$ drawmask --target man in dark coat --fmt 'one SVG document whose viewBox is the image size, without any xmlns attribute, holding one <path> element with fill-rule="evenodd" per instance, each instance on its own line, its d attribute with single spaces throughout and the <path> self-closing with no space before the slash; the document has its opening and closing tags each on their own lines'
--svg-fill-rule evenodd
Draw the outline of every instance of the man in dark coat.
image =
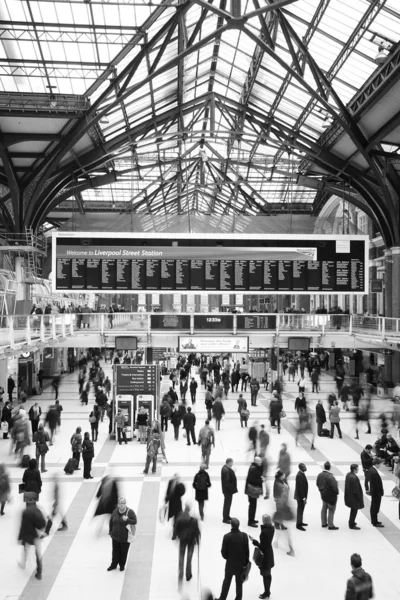
<svg viewBox="0 0 400 600">
<path fill-rule="evenodd" d="M 187 445 L 191 445 L 190 436 L 192 437 L 193 444 L 196 444 L 195 430 L 196 416 L 192 412 L 189 406 L 186 413 L 183 418 L 183 424 L 186 431 L 187 437 Z"/>
<path fill-rule="evenodd" d="M 317 477 L 316 484 L 320 492 L 322 501 L 323 503 L 321 513 L 321 523 L 322 527 L 327 527 L 331 530 L 338 530 L 339 528 L 335 526 L 333 521 L 336 508 L 339 491 L 337 482 L 334 476 L 330 473 L 331 465 L 329 461 L 324 462 L 324 470 Z"/>
<path fill-rule="evenodd" d="M 319 399 L 315 408 L 316 413 L 317 429 L 317 434 L 320 436 L 322 432 L 323 425 L 326 421 L 326 415 L 324 407 L 321 399 Z"/>
<path fill-rule="evenodd" d="M 7 391 L 9 399 L 9 400 L 12 404 L 13 398 L 13 391 L 15 388 L 15 382 L 11 375 L 9 375 L 7 382 Z"/>
<path fill-rule="evenodd" d="M 353 554 L 351 557 L 352 577 L 347 582 L 347 586 L 345 600 L 368 600 L 374 597 L 372 577 L 362 569 L 362 561 L 361 556 L 357 554 Z"/>
<path fill-rule="evenodd" d="M 25 492 L 24 497 L 26 504 L 26 508 L 23 512 L 22 517 L 18 540 L 24 546 L 24 560 L 18 565 L 23 569 L 25 568 L 29 547 L 35 546 L 37 568 L 35 576 L 38 580 L 42 580 L 42 562 L 40 546 L 40 534 L 38 530 L 44 529 L 46 525 L 46 521 L 43 515 L 36 505 L 37 495 L 35 492 Z"/>
<path fill-rule="evenodd" d="M 236 475 L 232 468 L 233 464 L 233 458 L 227 458 L 225 464 L 221 470 L 221 478 L 222 492 L 224 496 L 223 513 L 223 523 L 231 524 L 230 511 L 232 500 L 233 494 L 237 493 L 237 480 Z"/>
<path fill-rule="evenodd" d="M 186 573 L 186 580 L 189 581 L 192 579 L 192 559 L 195 547 L 200 541 L 200 531 L 197 519 L 191 516 L 190 515 L 190 505 L 186 503 L 184 511 L 180 513 L 176 520 L 175 530 L 179 541 L 179 561 L 178 582 L 178 586 L 182 587 L 185 554 L 187 550 Z"/>
<path fill-rule="evenodd" d="M 306 531 L 304 527 L 308 525 L 303 522 L 303 517 L 305 506 L 307 502 L 308 494 L 308 481 L 305 473 L 307 470 L 307 466 L 303 463 L 299 463 L 299 470 L 296 476 L 296 480 L 295 487 L 294 497 L 297 502 L 297 511 L 296 528 L 302 531 Z"/>
<path fill-rule="evenodd" d="M 260 387 L 260 385 L 258 381 L 254 376 L 253 378 L 250 382 L 251 402 L 252 407 L 253 406 L 257 406 L 257 397 Z"/>
<path fill-rule="evenodd" d="M 369 487 L 369 470 L 372 466 L 373 462 L 372 452 L 373 448 L 371 444 L 367 444 L 364 450 L 362 451 L 360 456 L 365 478 L 364 479 L 364 484 L 366 493 L 370 496 Z"/>
<path fill-rule="evenodd" d="M 262 480 L 263 473 L 262 460 L 260 457 L 256 456 L 253 463 L 250 465 L 245 484 L 245 493 L 248 497 L 249 504 L 248 513 L 248 526 L 257 527 L 258 522 L 255 518 L 256 514 L 258 497 L 262 495 L 263 491 L 263 478 Z"/>
<path fill-rule="evenodd" d="M 356 523 L 356 518 L 358 510 L 364 508 L 362 488 L 358 476 L 357 478 L 358 469 L 358 465 L 353 463 L 350 467 L 350 472 L 346 474 L 345 485 L 345 490 L 344 497 L 345 505 L 350 508 L 349 525 L 349 529 L 360 530 Z"/>
<path fill-rule="evenodd" d="M 280 423 L 281 419 L 280 416 L 282 409 L 282 404 L 277 393 L 276 389 L 272 394 L 270 405 L 270 419 L 271 427 L 277 426 L 278 432 L 279 435 L 281 430 Z"/>
<path fill-rule="evenodd" d="M 221 552 L 222 556 L 226 561 L 225 572 L 225 577 L 223 583 L 219 600 L 226 600 L 228 595 L 232 579 L 234 576 L 236 581 L 236 600 L 242 600 L 243 590 L 243 583 L 240 576 L 243 567 L 249 560 L 249 544 L 247 534 L 239 530 L 240 523 L 238 519 L 232 517 L 231 522 L 231 532 L 224 535 Z"/>
<path fill-rule="evenodd" d="M 373 465 L 370 469 L 368 473 L 369 477 L 369 481 L 371 500 L 370 512 L 372 525 L 376 527 L 385 527 L 378 519 L 378 515 L 380 508 L 381 503 L 381 499 L 384 493 L 382 481 L 381 477 L 378 470 L 381 463 L 381 460 L 378 458 L 373 458 Z"/>
</svg>

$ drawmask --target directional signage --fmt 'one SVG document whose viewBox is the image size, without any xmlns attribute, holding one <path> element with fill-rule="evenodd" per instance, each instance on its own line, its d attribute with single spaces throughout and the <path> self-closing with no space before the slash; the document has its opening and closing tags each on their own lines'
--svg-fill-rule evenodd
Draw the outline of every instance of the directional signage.
<svg viewBox="0 0 400 600">
<path fill-rule="evenodd" d="M 139 394 L 151 394 L 156 395 L 157 383 L 157 367 L 154 365 L 115 365 L 116 394 L 130 394 L 134 395 Z"/>
<path fill-rule="evenodd" d="M 267 329 L 276 330 L 276 316 L 270 315 L 254 315 L 256 314 L 248 316 L 238 315 L 237 318 L 237 329 L 255 330 L 262 329 Z"/>
</svg>

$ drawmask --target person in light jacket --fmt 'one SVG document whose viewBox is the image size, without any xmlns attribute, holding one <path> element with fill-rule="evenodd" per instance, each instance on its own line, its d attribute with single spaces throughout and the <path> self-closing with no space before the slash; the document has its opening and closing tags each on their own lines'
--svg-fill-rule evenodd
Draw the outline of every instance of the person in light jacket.
<svg viewBox="0 0 400 600">
<path fill-rule="evenodd" d="M 332 440 L 334 436 L 334 427 L 336 426 L 339 436 L 339 438 L 342 438 L 342 434 L 340 426 L 340 418 L 339 414 L 340 412 L 340 408 L 337 401 L 335 401 L 331 408 L 329 412 L 329 417 L 331 425 L 330 436 Z"/>
<path fill-rule="evenodd" d="M 111 564 L 106 571 L 111 571 L 117 568 L 118 564 L 120 567 L 120 571 L 124 571 L 131 541 L 133 534 L 129 526 L 136 526 L 137 520 L 135 512 L 131 509 L 127 507 L 126 499 L 122 497 L 119 498 L 117 507 L 112 513 L 109 524 L 109 534 L 112 539 L 112 559 Z"/>
</svg>

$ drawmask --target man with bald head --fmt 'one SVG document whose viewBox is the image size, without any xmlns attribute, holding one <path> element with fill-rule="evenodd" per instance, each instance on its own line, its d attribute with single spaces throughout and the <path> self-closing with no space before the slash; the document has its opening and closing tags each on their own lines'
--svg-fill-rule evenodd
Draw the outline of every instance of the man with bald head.
<svg viewBox="0 0 400 600">
<path fill-rule="evenodd" d="M 299 470 L 296 476 L 296 480 L 294 497 L 297 502 L 297 514 L 296 527 L 298 530 L 305 531 L 305 527 L 307 524 L 303 522 L 303 517 L 305 506 L 307 502 L 308 492 L 308 481 L 305 473 L 308 469 L 304 463 L 298 463 Z"/>
<path fill-rule="evenodd" d="M 249 543 L 247 534 L 239 530 L 240 523 L 238 519 L 232 517 L 231 522 L 231 531 L 224 535 L 221 552 L 222 556 L 226 560 L 225 573 L 225 577 L 223 583 L 219 600 L 226 600 L 228 594 L 233 576 L 236 580 L 236 600 L 242 600 L 243 590 L 243 583 L 240 576 L 243 567 L 249 560 Z"/>
</svg>

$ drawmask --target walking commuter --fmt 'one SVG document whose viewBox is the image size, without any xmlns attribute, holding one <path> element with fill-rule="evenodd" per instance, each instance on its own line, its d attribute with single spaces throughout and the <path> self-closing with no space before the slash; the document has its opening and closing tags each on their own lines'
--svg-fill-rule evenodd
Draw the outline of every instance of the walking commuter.
<svg viewBox="0 0 400 600">
<path fill-rule="evenodd" d="M 191 398 L 191 401 L 192 405 L 195 404 L 198 385 L 198 384 L 193 376 L 191 379 L 191 381 L 189 387 L 190 394 Z"/>
<path fill-rule="evenodd" d="M 296 369 L 296 367 L 294 363 L 292 362 L 290 362 L 288 369 L 288 378 L 289 382 L 292 376 L 293 383 L 295 381 Z"/>
<path fill-rule="evenodd" d="M 77 469 L 75 470 L 80 470 L 79 465 L 80 461 L 80 457 L 82 449 L 82 442 L 83 440 L 81 432 L 81 427 L 77 427 L 75 432 L 72 436 L 70 441 L 71 445 L 72 457 L 73 458 L 77 461 Z"/>
<path fill-rule="evenodd" d="M 204 504 L 208 499 L 208 488 L 211 487 L 211 483 L 209 475 L 206 470 L 208 466 L 204 462 L 200 464 L 200 468 L 198 472 L 195 476 L 192 484 L 195 491 L 195 498 L 198 503 L 199 508 L 199 512 L 201 520 L 204 520 Z"/>
<path fill-rule="evenodd" d="M 5 513 L 4 511 L 5 505 L 10 499 L 10 482 L 8 473 L 6 467 L 4 463 L 0 463 L 0 514 L 2 517 Z"/>
<path fill-rule="evenodd" d="M 91 431 L 92 441 L 96 442 L 98 438 L 98 429 L 100 416 L 100 412 L 98 410 L 96 411 L 94 410 L 90 413 L 89 418 L 89 422 L 91 427 Z"/>
<path fill-rule="evenodd" d="M 158 452 L 160 448 L 161 444 L 161 437 L 160 433 L 156 430 L 152 429 L 148 437 L 147 444 L 146 461 L 145 468 L 142 474 L 148 474 L 150 463 L 152 463 L 152 474 L 156 473 L 157 460 Z"/>
<path fill-rule="evenodd" d="M 125 429 L 125 417 L 122 411 L 123 410 L 119 408 L 115 420 L 117 431 L 117 440 L 120 446 L 121 444 L 122 446 L 122 440 L 127 444 L 126 434 Z M 121 441 L 121 437 L 122 435 L 122 439 Z"/>
<path fill-rule="evenodd" d="M 257 565 L 259 567 L 260 573 L 263 579 L 264 588 L 264 592 L 258 596 L 261 599 L 266 599 L 270 598 L 270 592 L 272 580 L 271 570 L 274 566 L 274 554 L 272 545 L 272 541 L 274 537 L 275 530 L 272 524 L 270 515 L 264 514 L 262 517 L 261 533 L 259 542 L 250 536 L 249 536 L 254 546 L 258 547 L 262 551 L 263 556 L 261 564 Z"/>
<path fill-rule="evenodd" d="M 254 376 L 250 382 L 251 402 L 252 407 L 253 406 L 257 406 L 257 396 L 260 389 L 260 385 L 258 381 Z"/>
<path fill-rule="evenodd" d="M 171 415 L 171 422 L 173 426 L 174 430 L 174 439 L 177 441 L 179 438 L 179 430 L 182 420 L 182 415 L 180 410 L 179 409 L 178 405 L 175 405 L 173 411 Z"/>
<path fill-rule="evenodd" d="M 295 487 L 294 497 L 297 503 L 297 508 L 296 529 L 303 531 L 307 531 L 303 528 L 307 526 L 307 524 L 303 522 L 303 518 L 305 506 L 307 502 L 308 494 L 308 481 L 306 476 L 307 466 L 303 463 L 299 463 L 299 470 L 296 476 L 296 480 Z"/>
<path fill-rule="evenodd" d="M 22 514 L 21 524 L 18 537 L 18 541 L 23 545 L 23 560 L 17 564 L 23 569 L 25 569 L 30 546 L 34 546 L 36 557 L 36 571 L 35 576 L 37 580 L 42 580 L 42 558 L 40 542 L 40 530 L 44 529 L 46 525 L 46 521 L 42 513 L 36 505 L 38 497 L 35 492 L 25 492 L 24 499 L 26 503 L 26 507 Z"/>
<path fill-rule="evenodd" d="M 173 532 L 172 539 L 175 540 L 176 536 L 175 526 L 177 517 L 182 511 L 182 498 L 186 490 L 184 485 L 181 481 L 179 476 L 176 472 L 168 483 L 165 498 L 165 503 L 168 504 L 168 508 L 167 517 L 169 521 L 173 517 Z"/>
<path fill-rule="evenodd" d="M 188 389 L 187 379 L 182 379 L 180 383 L 180 393 L 182 401 L 186 402 L 186 396 Z"/>
<path fill-rule="evenodd" d="M 228 594 L 233 576 L 236 582 L 236 600 L 242 600 L 243 594 L 243 582 L 241 576 L 243 566 L 247 564 L 249 560 L 249 544 L 247 534 L 239 530 L 240 523 L 238 519 L 232 517 L 231 522 L 231 532 L 224 535 L 221 552 L 222 556 L 226 561 L 225 570 L 225 575 L 220 595 L 218 600 L 226 600 Z"/>
<path fill-rule="evenodd" d="M 287 445 L 284 443 L 282 443 L 278 458 L 278 469 L 282 470 L 285 476 L 285 477 L 286 482 L 289 476 L 290 476 L 291 470 L 291 459 L 289 454 L 287 451 Z"/>
<path fill-rule="evenodd" d="M 83 441 L 82 446 L 82 458 L 84 467 L 83 472 L 83 479 L 94 479 L 91 475 L 91 469 L 92 461 L 94 457 L 94 448 L 93 441 L 90 440 L 90 436 L 89 432 L 85 432 Z"/>
<path fill-rule="evenodd" d="M 32 440 L 36 447 L 36 460 L 39 464 L 39 457 L 40 459 L 40 469 L 42 473 L 47 472 L 45 465 L 45 458 L 49 448 L 47 444 L 50 440 L 48 433 L 44 431 L 43 423 L 40 423 L 36 432 L 33 436 Z"/>
<path fill-rule="evenodd" d="M 360 455 L 362 466 L 364 473 L 364 485 L 366 494 L 370 496 L 369 487 L 369 471 L 373 464 L 373 459 L 372 452 L 373 448 L 371 444 L 367 444 L 363 450 Z"/>
<path fill-rule="evenodd" d="M 287 555 L 291 556 L 295 555 L 289 530 L 284 524 L 284 522 L 292 520 L 293 516 L 291 509 L 288 502 L 289 496 L 289 488 L 287 484 L 284 472 L 279 468 L 275 475 L 274 487 L 273 488 L 273 495 L 276 506 L 276 511 L 274 514 L 273 518 L 275 525 L 275 529 L 278 531 L 282 531 L 286 532 L 284 535 L 287 539 L 288 548 Z"/>
<path fill-rule="evenodd" d="M 186 413 L 183 418 L 183 424 L 186 431 L 187 445 L 191 446 L 190 437 L 191 436 L 193 444 L 196 444 L 195 428 L 196 420 L 196 416 L 191 411 L 191 407 L 188 407 Z"/>
<path fill-rule="evenodd" d="M 264 424 L 261 424 L 259 433 L 258 437 L 259 445 L 259 454 L 262 458 L 265 457 L 269 443 L 270 439 L 269 440 L 269 435 L 265 429 L 265 428 Z"/>
<path fill-rule="evenodd" d="M 320 492 L 322 501 L 321 518 L 321 523 L 322 527 L 327 527 L 331 530 L 338 530 L 339 528 L 334 525 L 334 519 L 339 491 L 337 482 L 334 476 L 330 473 L 331 465 L 329 461 L 324 462 L 324 469 L 317 477 L 316 484 Z"/>
<path fill-rule="evenodd" d="M 228 524 L 231 522 L 230 511 L 232 502 L 233 494 L 238 493 L 237 486 L 237 480 L 236 475 L 233 469 L 233 458 L 227 458 L 225 464 L 221 470 L 221 480 L 222 492 L 224 496 L 223 513 L 223 522 Z"/>
<path fill-rule="evenodd" d="M 321 399 L 318 399 L 318 400 L 317 404 L 315 408 L 317 425 L 317 432 L 318 436 L 321 436 L 323 425 L 326 421 L 326 415 L 324 407 Z"/>
<path fill-rule="evenodd" d="M 368 473 L 369 477 L 369 485 L 371 500 L 370 510 L 371 522 L 373 526 L 381 528 L 385 526 L 378 520 L 378 515 L 380 510 L 381 500 L 384 494 L 382 479 L 379 473 L 379 467 L 381 464 L 381 460 L 378 458 L 373 458 L 373 466 L 370 468 Z"/>
<path fill-rule="evenodd" d="M 345 485 L 344 500 L 347 507 L 351 509 L 349 519 L 349 528 L 356 530 L 361 529 L 357 526 L 356 519 L 358 510 L 363 509 L 364 505 L 362 489 L 359 479 L 357 476 L 358 470 L 358 465 L 353 463 L 350 467 L 350 472 L 346 474 Z"/>
<path fill-rule="evenodd" d="M 302 376 L 299 380 L 297 385 L 298 385 L 299 396 L 303 395 L 304 398 L 305 386 L 306 388 L 306 382 L 304 378 L 304 376 Z"/>
<path fill-rule="evenodd" d="M 345 411 L 349 411 L 348 403 L 349 401 L 350 388 L 348 384 L 345 381 L 340 389 L 340 393 L 338 393 L 339 397 L 343 404 L 343 408 Z"/>
<path fill-rule="evenodd" d="M 13 400 L 13 392 L 15 388 L 16 385 L 14 380 L 12 376 L 10 375 L 9 374 L 7 381 L 7 390 L 9 402 L 12 404 Z"/>
<path fill-rule="evenodd" d="M 135 512 L 131 509 L 127 507 L 126 498 L 119 498 L 117 507 L 112 513 L 109 524 L 109 534 L 112 539 L 112 559 L 107 571 L 111 571 L 120 566 L 120 571 L 124 571 L 131 541 L 134 535 L 132 529 L 137 523 L 137 518 Z"/>
<path fill-rule="evenodd" d="M 54 405 L 50 406 L 48 411 L 46 415 L 45 422 L 48 426 L 50 431 L 50 438 L 49 445 L 53 445 L 53 441 L 55 433 L 57 429 L 59 421 L 59 414 Z"/>
<path fill-rule="evenodd" d="M 57 413 L 57 428 L 60 428 L 61 424 L 61 414 L 63 411 L 63 407 L 64 406 L 60 405 L 59 399 L 55 401 L 54 409 Z"/>
<path fill-rule="evenodd" d="M 214 400 L 212 394 L 208 389 L 205 394 L 205 405 L 207 412 L 207 418 L 210 422 L 212 418 L 212 411 Z"/>
<path fill-rule="evenodd" d="M 247 403 L 245 399 L 243 398 L 243 394 L 239 394 L 239 396 L 237 402 L 238 406 L 238 410 L 241 426 L 243 429 L 243 423 L 247 427 L 248 416 L 246 419 L 247 412 L 250 415 L 249 411 L 247 411 Z"/>
<path fill-rule="evenodd" d="M 37 496 L 36 500 L 38 500 L 42 489 L 42 481 L 40 473 L 37 467 L 37 463 L 36 459 L 30 459 L 28 468 L 24 471 L 22 479 L 24 486 L 24 500 L 25 498 L 25 494 L 29 492 L 34 492 Z"/>
<path fill-rule="evenodd" d="M 68 529 L 66 517 L 64 513 L 60 507 L 60 499 L 59 474 L 55 473 L 53 476 L 53 480 L 54 484 L 53 489 L 53 500 L 51 516 L 48 517 L 46 523 L 45 532 L 41 535 L 41 539 L 42 539 L 48 536 L 51 530 L 53 524 L 54 518 L 59 513 L 61 517 L 61 523 L 57 530 L 58 531 L 63 531 Z"/>
<path fill-rule="evenodd" d="M 99 516 L 107 515 L 111 516 L 118 503 L 119 494 L 118 491 L 118 485 L 116 479 L 108 475 L 103 477 L 96 494 L 96 498 L 99 500 L 95 512 L 94 517 Z M 104 523 L 104 519 L 99 526 L 99 535 Z"/>
<path fill-rule="evenodd" d="M 185 554 L 187 551 L 186 568 L 186 580 L 189 581 L 192 579 L 192 559 L 195 547 L 200 544 L 200 531 L 197 519 L 190 515 L 190 506 L 186 502 L 184 511 L 180 513 L 177 518 L 175 527 L 176 535 L 179 540 L 179 560 L 178 583 L 178 588 L 182 587 Z"/>
<path fill-rule="evenodd" d="M 247 384 L 250 382 L 251 378 L 248 372 L 246 371 L 241 374 L 241 389 L 242 393 L 243 391 L 247 392 Z"/>
<path fill-rule="evenodd" d="M 350 560 L 352 571 L 352 577 L 347 582 L 345 600 L 368 600 L 374 597 L 373 584 L 371 576 L 362 569 L 362 560 L 360 554 L 352 554 Z"/>
<path fill-rule="evenodd" d="M 270 419 L 271 427 L 273 428 L 277 427 L 278 433 L 280 435 L 281 425 L 281 419 L 282 403 L 278 396 L 278 392 L 276 390 L 272 392 L 272 397 L 270 403 Z"/>
<path fill-rule="evenodd" d="M 167 398 L 164 398 L 162 403 L 160 407 L 161 427 L 161 431 L 168 431 L 168 420 L 170 419 L 171 413 L 171 408 L 168 402 Z"/>
<path fill-rule="evenodd" d="M 248 509 L 248 526 L 257 527 L 258 521 L 255 519 L 257 507 L 257 500 L 263 493 L 263 482 L 262 475 L 263 471 L 261 458 L 256 456 L 253 463 L 250 465 L 245 484 L 245 493 L 248 497 L 249 506 Z"/>
<path fill-rule="evenodd" d="M 148 424 L 148 414 L 146 409 L 142 406 L 139 409 L 137 417 L 137 424 L 139 432 L 139 440 L 141 444 L 145 444 L 146 442 L 146 431 Z"/>
<path fill-rule="evenodd" d="M 334 428 L 336 427 L 338 432 L 340 440 L 342 438 L 342 434 L 340 426 L 340 418 L 339 414 L 340 412 L 340 408 L 337 401 L 335 401 L 329 412 L 329 418 L 331 426 L 330 427 L 330 438 L 333 439 L 334 435 Z"/>
<path fill-rule="evenodd" d="M 225 413 L 224 407 L 221 400 L 219 398 L 214 401 L 212 408 L 213 417 L 215 420 L 216 430 L 220 431 L 220 426 L 222 418 Z"/>
<path fill-rule="evenodd" d="M 198 437 L 198 443 L 201 448 L 202 460 L 205 464 L 207 469 L 209 468 L 209 463 L 212 446 L 215 448 L 215 436 L 214 431 L 210 425 L 207 419 L 204 426 L 200 430 Z"/>
<path fill-rule="evenodd" d="M 304 392 L 300 392 L 298 397 L 296 398 L 295 403 L 295 409 L 299 414 L 302 410 L 306 411 L 307 409 L 307 405 L 305 396 Z"/>
<path fill-rule="evenodd" d="M 30 409 L 28 413 L 29 418 L 31 422 L 32 432 L 33 436 L 35 434 L 38 429 L 38 426 L 40 421 L 40 417 L 42 412 L 40 407 L 37 402 L 30 408 Z"/>
<path fill-rule="evenodd" d="M 55 400 L 57 400 L 58 399 L 60 383 L 61 377 L 58 373 L 54 375 L 52 382 L 52 386 L 54 390 L 55 394 Z"/>
<path fill-rule="evenodd" d="M 312 388 L 312 392 L 319 392 L 319 374 L 317 370 L 317 369 L 314 368 L 312 371 L 311 376 Z"/>
</svg>

